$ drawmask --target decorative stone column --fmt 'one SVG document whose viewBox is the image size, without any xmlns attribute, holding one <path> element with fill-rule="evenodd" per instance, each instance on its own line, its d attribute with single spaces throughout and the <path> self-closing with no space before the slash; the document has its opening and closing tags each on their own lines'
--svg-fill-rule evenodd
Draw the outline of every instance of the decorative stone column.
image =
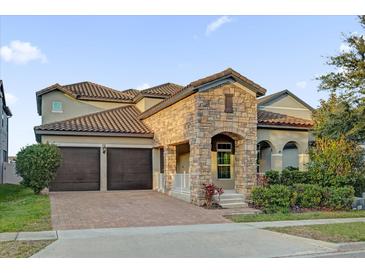
<svg viewBox="0 0 365 274">
<path fill-rule="evenodd" d="M 256 150 L 257 149 L 256 144 L 256 140 L 254 139 L 247 139 L 239 141 L 239 147 L 243 147 L 243 163 L 244 185 L 243 189 L 237 189 L 238 193 L 243 193 L 245 197 L 245 199 L 250 199 L 252 189 L 256 184 L 256 175 L 257 171 L 256 160 L 257 155 Z"/>
<path fill-rule="evenodd" d="M 211 143 L 210 138 L 199 138 L 190 140 L 190 171 L 189 169 L 190 178 L 191 202 L 196 205 L 200 206 L 204 205 L 205 200 L 203 188 L 203 183 L 211 183 L 212 180 L 211 175 Z"/>
<path fill-rule="evenodd" d="M 172 191 L 174 177 L 176 173 L 176 146 L 169 145 L 164 147 L 164 166 L 165 174 L 166 186 L 166 190 L 169 194 Z"/>
<path fill-rule="evenodd" d="M 236 192 L 240 193 L 244 193 L 245 186 L 247 182 L 245 177 L 244 170 L 245 161 L 244 160 L 244 141 L 241 139 L 235 141 L 235 155 L 234 160 L 235 158 L 234 168 L 234 172 L 235 188 Z"/>
</svg>

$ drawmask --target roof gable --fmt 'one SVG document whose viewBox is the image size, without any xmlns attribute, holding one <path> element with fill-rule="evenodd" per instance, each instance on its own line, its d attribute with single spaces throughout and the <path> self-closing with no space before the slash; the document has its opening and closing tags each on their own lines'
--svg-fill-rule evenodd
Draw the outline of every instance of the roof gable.
<svg viewBox="0 0 365 274">
<path fill-rule="evenodd" d="M 288 96 L 295 100 L 298 103 L 302 106 L 306 108 L 311 111 L 312 111 L 315 109 L 294 94 L 288 90 L 284 90 L 279 92 L 278 92 L 258 99 L 258 106 L 269 106 L 279 101 Z"/>
<path fill-rule="evenodd" d="M 141 119 L 144 119 L 173 104 L 197 92 L 218 86 L 227 83 L 237 82 L 251 90 L 256 93 L 257 96 L 261 96 L 265 94 L 266 90 L 264 88 L 252 81 L 230 68 L 223 71 L 212 75 L 192 82 L 175 93 L 163 101 L 151 108 L 142 113 L 140 116 Z"/>
</svg>

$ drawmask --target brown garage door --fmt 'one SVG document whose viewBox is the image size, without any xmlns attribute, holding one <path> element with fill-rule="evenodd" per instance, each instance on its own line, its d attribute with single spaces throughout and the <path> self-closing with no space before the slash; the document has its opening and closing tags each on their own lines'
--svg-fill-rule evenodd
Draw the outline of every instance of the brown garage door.
<svg viewBox="0 0 365 274">
<path fill-rule="evenodd" d="M 152 189 L 152 149 L 132 148 L 109 148 L 107 152 L 107 170 L 108 190 L 127 190 Z"/>
<path fill-rule="evenodd" d="M 68 147 L 61 147 L 62 159 L 62 163 L 57 171 L 55 180 L 50 185 L 50 191 L 81 191 L 100 190 L 100 148 Z"/>
</svg>

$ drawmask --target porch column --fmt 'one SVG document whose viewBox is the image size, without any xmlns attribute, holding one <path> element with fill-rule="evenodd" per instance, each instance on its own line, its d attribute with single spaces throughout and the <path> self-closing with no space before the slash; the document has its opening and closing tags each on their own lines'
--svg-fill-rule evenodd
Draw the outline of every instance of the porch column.
<svg viewBox="0 0 365 274">
<path fill-rule="evenodd" d="M 308 164 L 309 160 L 309 154 L 300 154 L 298 155 L 299 159 L 299 166 L 298 166 L 300 171 L 302 171 L 307 170 L 307 166 L 306 165 Z"/>
<path fill-rule="evenodd" d="M 158 190 L 159 184 L 160 165 L 160 149 L 158 148 L 153 148 L 152 151 L 152 160 L 153 184 L 153 190 Z"/>
<path fill-rule="evenodd" d="M 169 192 L 172 190 L 173 184 L 173 180 L 176 173 L 176 146 L 169 145 L 164 147 L 164 167 L 165 173 L 166 187 L 166 191 Z"/>
<path fill-rule="evenodd" d="M 271 157 L 271 164 L 272 170 L 274 170 L 281 171 L 282 169 L 282 153 L 278 153 L 276 154 L 272 154 Z"/>
</svg>

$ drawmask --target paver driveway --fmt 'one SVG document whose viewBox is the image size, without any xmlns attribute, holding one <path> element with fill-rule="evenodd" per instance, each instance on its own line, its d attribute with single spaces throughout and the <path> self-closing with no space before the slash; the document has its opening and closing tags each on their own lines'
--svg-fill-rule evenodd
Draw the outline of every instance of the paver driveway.
<svg viewBox="0 0 365 274">
<path fill-rule="evenodd" d="M 153 226 L 176 225 L 199 224 L 226 223 L 230 222 L 221 215 L 217 210 L 207 210 L 154 191 L 147 191 L 140 190 L 136 191 L 95 192 L 50 192 L 52 215 L 52 221 L 53 229 L 57 230 L 72 229 L 99 228 L 104 228 L 138 226 Z"/>
</svg>

